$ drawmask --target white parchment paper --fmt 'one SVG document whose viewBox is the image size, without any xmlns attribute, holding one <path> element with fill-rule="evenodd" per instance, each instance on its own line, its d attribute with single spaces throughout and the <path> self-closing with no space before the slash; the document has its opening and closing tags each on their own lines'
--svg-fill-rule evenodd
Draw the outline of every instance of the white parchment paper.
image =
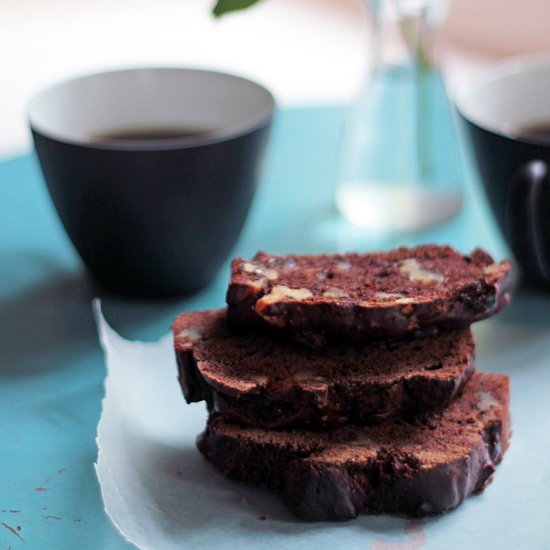
<svg viewBox="0 0 550 550">
<path fill-rule="evenodd" d="M 550 385 L 550 368 L 547 351 L 550 347 L 549 330 L 523 329 L 514 325 L 488 326 L 478 333 L 478 360 L 490 371 L 495 366 L 512 368 L 514 435 L 511 448 L 496 473 L 494 481 L 483 494 L 469 498 L 459 509 L 441 517 L 415 521 L 386 516 L 366 517 L 343 523 L 305 523 L 295 520 L 275 495 L 227 480 L 205 461 L 195 447 L 195 436 L 203 429 L 206 419 L 204 403 L 186 405 L 181 393 L 170 335 L 155 343 L 130 342 L 122 338 L 108 326 L 96 304 L 98 326 L 106 360 L 105 398 L 97 435 L 98 455 L 96 468 L 106 512 L 123 537 L 142 549 L 167 550 L 186 548 L 224 549 L 295 548 L 302 550 L 336 549 L 361 550 L 468 548 L 496 549 L 526 547 L 532 550 L 546 548 L 550 537 L 550 522 L 547 515 L 550 498 L 550 446 L 547 434 L 550 423 L 550 409 L 547 405 Z"/>
</svg>

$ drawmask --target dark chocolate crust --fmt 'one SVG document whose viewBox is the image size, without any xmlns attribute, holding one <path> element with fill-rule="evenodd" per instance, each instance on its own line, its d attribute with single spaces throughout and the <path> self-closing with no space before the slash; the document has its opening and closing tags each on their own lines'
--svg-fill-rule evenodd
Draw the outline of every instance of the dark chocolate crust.
<svg viewBox="0 0 550 550">
<path fill-rule="evenodd" d="M 505 375 L 476 373 L 461 395 L 443 412 L 430 415 L 413 423 L 398 421 L 362 428 L 347 426 L 328 432 L 270 431 L 227 424 L 217 414 L 211 417 L 205 430 L 197 440 L 198 447 L 205 457 L 229 478 L 281 492 L 288 505 L 299 518 L 312 521 L 351 519 L 362 513 L 377 513 L 388 512 L 419 516 L 443 513 L 459 505 L 469 494 L 482 491 L 490 481 L 496 464 L 501 460 L 509 442 L 510 432 L 508 379 Z"/>
<path fill-rule="evenodd" d="M 355 343 L 368 340 L 409 335 L 421 335 L 439 328 L 465 326 L 495 314 L 508 303 L 511 265 L 507 260 L 496 264 L 492 257 L 479 248 L 468 255 L 462 255 L 448 246 L 424 245 L 413 248 L 400 248 L 384 253 L 306 256 L 258 254 L 251 260 L 239 258 L 232 261 L 232 272 L 226 298 L 230 323 L 238 327 L 254 325 L 279 331 L 313 347 L 322 347 L 328 342 Z"/>
<path fill-rule="evenodd" d="M 336 346 L 322 350 L 310 349 L 288 342 L 279 342 L 252 335 L 237 336 L 228 331 L 224 309 L 180 314 L 173 327 L 175 348 L 179 371 L 179 380 L 187 402 L 207 401 L 210 412 L 218 413 L 228 422 L 270 429 L 297 427 L 312 429 L 332 427 L 350 422 L 359 424 L 378 421 L 395 416 L 412 416 L 445 407 L 468 380 L 474 371 L 474 343 L 469 327 L 414 341 L 372 343 L 368 345 Z"/>
</svg>

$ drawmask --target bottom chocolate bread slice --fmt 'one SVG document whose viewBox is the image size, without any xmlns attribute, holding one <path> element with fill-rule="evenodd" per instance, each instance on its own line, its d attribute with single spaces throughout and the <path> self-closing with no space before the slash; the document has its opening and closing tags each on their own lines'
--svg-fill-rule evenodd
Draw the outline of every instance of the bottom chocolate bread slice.
<svg viewBox="0 0 550 550">
<path fill-rule="evenodd" d="M 400 420 L 363 428 L 348 426 L 330 432 L 274 431 L 240 427 L 226 423 L 217 415 L 211 417 L 204 433 L 199 436 L 197 444 L 201 452 L 229 478 L 269 488 L 282 493 L 289 507 L 301 518 L 307 520 L 343 520 L 355 517 L 360 513 L 403 513 L 418 516 L 442 513 L 459 505 L 467 495 L 484 489 L 508 445 L 510 435 L 508 378 L 504 375 L 476 373 L 461 395 L 444 411 L 410 423 Z"/>
<path fill-rule="evenodd" d="M 311 429 L 322 428 L 350 422 L 364 423 L 384 417 L 417 414 L 446 406 L 474 371 L 474 344 L 469 327 L 416 341 L 374 344 L 352 347 L 343 346 L 314 350 L 290 343 L 278 342 L 257 336 L 233 336 L 227 329 L 224 309 L 182 314 L 173 326 L 180 381 L 187 402 L 207 400 L 211 412 L 218 412 L 227 421 L 249 426 L 277 429 L 292 427 Z"/>
</svg>

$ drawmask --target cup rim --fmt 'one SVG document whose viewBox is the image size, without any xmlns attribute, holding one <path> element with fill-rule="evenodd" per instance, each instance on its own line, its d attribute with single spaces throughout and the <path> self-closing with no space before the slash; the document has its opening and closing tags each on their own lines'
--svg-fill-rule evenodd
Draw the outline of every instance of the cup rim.
<svg viewBox="0 0 550 550">
<path fill-rule="evenodd" d="M 140 67 L 121 68 L 87 73 L 60 81 L 45 88 L 33 96 L 27 103 L 27 119 L 31 131 L 58 142 L 84 147 L 91 149 L 121 151 L 165 151 L 181 149 L 186 149 L 225 142 L 243 136 L 263 127 L 269 125 L 275 106 L 275 100 L 271 92 L 259 83 L 238 75 L 220 71 L 188 67 L 166 66 L 146 66 Z M 176 137 L 156 141 L 150 140 L 117 141 L 97 143 L 74 134 L 54 131 L 39 122 L 35 112 L 37 105 L 49 95 L 54 94 L 64 88 L 77 82 L 109 75 L 139 73 L 170 73 L 193 74 L 213 76 L 243 84 L 254 89 L 258 93 L 264 95 L 265 105 L 261 110 L 241 123 L 230 126 L 226 126 L 214 132 L 203 135 Z"/>
<path fill-rule="evenodd" d="M 469 104 L 475 96 L 488 86 L 506 78 L 518 77 L 522 75 L 547 70 L 550 74 L 550 52 L 545 52 L 533 54 L 521 54 L 497 62 L 482 75 L 476 78 L 463 83 L 458 87 L 453 95 L 453 102 L 457 111 L 464 119 L 478 127 L 491 133 L 516 141 L 525 141 L 520 137 L 507 132 L 498 126 L 483 121 L 473 112 Z M 532 140 L 525 143 L 533 144 Z"/>
</svg>

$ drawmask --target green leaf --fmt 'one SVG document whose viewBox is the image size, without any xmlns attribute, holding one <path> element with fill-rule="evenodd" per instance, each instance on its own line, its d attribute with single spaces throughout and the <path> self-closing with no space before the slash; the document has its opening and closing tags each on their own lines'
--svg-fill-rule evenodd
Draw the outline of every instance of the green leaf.
<svg viewBox="0 0 550 550">
<path fill-rule="evenodd" d="M 258 0 L 217 0 L 216 4 L 212 12 L 214 16 L 219 17 L 229 12 L 240 10 L 247 8 L 260 1 Z"/>
</svg>

